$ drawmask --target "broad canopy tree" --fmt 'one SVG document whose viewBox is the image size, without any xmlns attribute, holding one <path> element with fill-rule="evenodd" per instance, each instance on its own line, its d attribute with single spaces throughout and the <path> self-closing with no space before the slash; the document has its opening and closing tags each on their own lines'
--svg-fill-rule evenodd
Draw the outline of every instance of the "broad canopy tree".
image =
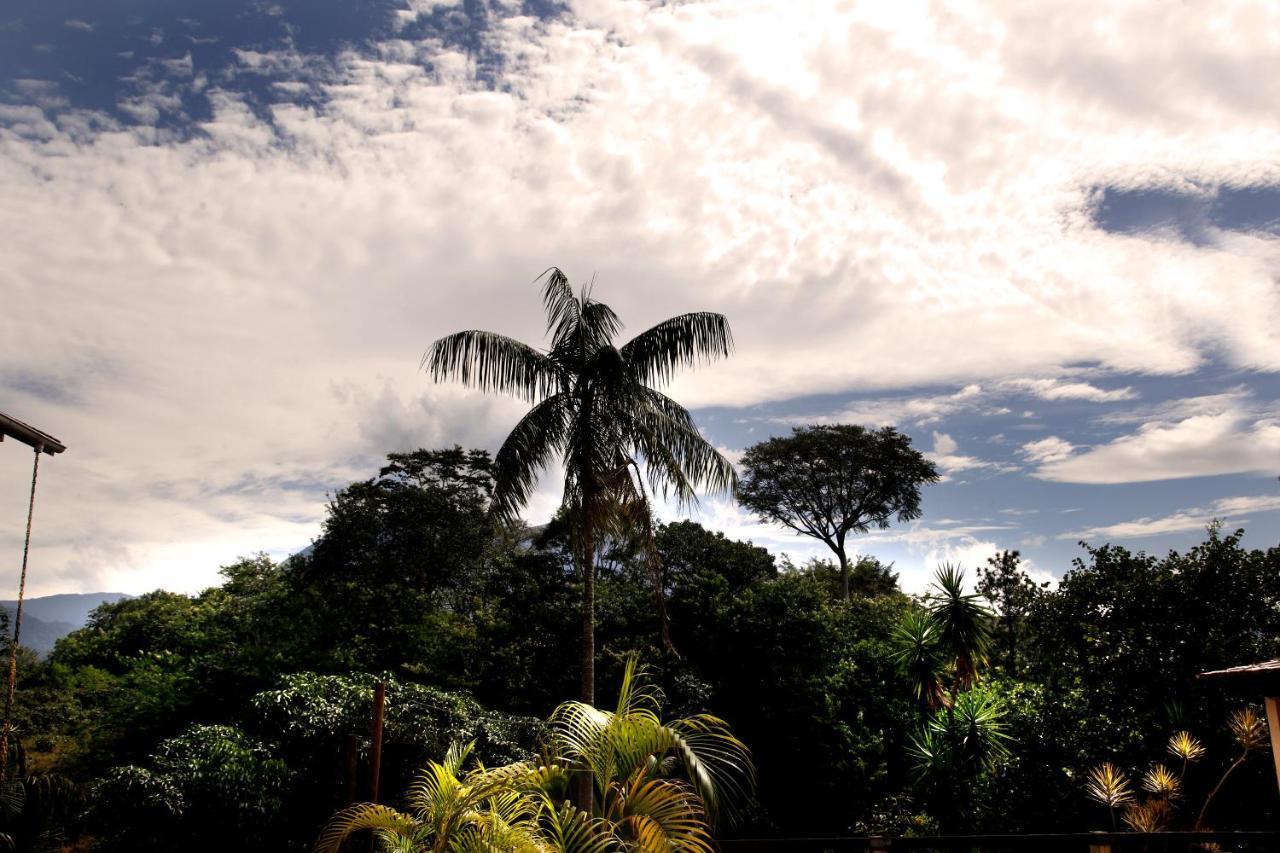
<svg viewBox="0 0 1280 853">
<path fill-rule="evenodd" d="M 510 393 L 534 405 L 515 426 L 494 458 L 493 506 L 499 515 L 512 520 L 529 499 L 541 471 L 559 457 L 564 467 L 562 507 L 573 521 L 573 537 L 583 577 L 581 697 L 587 704 L 594 703 L 595 551 L 610 535 L 632 535 L 637 527 L 651 533 L 650 490 L 673 494 L 682 505 L 694 502 L 699 488 L 730 494 L 736 482 L 733 466 L 702 437 L 688 411 L 654 387 L 668 381 L 677 370 L 727 356 L 732 348 L 731 331 L 724 315 L 706 312 L 685 313 L 661 322 L 620 347 L 613 342 L 623 324 L 610 307 L 592 298 L 589 285 L 576 294 L 563 271 L 553 267 L 540 277 L 551 345 L 546 352 L 491 331 L 456 332 L 435 342 L 424 358 L 424 366 L 436 381 L 454 379 L 481 390 Z"/>
<path fill-rule="evenodd" d="M 890 427 L 874 430 L 854 425 L 815 425 L 794 429 L 792 435 L 774 437 L 748 448 L 742 460 L 744 475 L 738 489 L 739 501 L 765 521 L 777 523 L 823 542 L 838 556 L 846 600 L 851 596 L 850 565 L 847 549 L 848 534 L 888 528 L 893 517 L 902 522 L 920 517 L 920 487 L 939 480 L 935 465 L 912 447 L 907 436 Z"/>
</svg>

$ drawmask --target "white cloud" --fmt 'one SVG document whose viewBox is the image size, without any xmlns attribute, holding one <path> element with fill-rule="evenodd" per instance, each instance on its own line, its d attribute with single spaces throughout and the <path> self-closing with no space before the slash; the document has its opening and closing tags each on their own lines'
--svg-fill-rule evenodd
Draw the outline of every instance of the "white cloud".
<svg viewBox="0 0 1280 853">
<path fill-rule="evenodd" d="M 1023 444 L 1018 452 L 1034 463 L 1047 464 L 1067 459 L 1075 449 L 1074 445 L 1056 436 L 1050 436 L 1043 439 L 1037 440 Z"/>
<path fill-rule="evenodd" d="M 1280 496 L 1241 496 L 1219 499 L 1208 507 L 1184 509 L 1163 517 L 1146 517 L 1118 523 L 1098 526 L 1060 534 L 1058 539 L 1085 540 L 1123 540 L 1205 529 L 1213 520 L 1218 519 L 1232 526 L 1247 523 L 1249 514 L 1280 511 Z"/>
<path fill-rule="evenodd" d="M 951 480 L 951 475 L 959 472 L 977 470 L 988 470 L 1000 473 L 1006 473 L 1018 470 L 1014 466 L 982 459 L 958 453 L 958 443 L 948 434 L 934 431 L 933 435 L 934 451 L 923 454 L 935 463 L 942 475 L 942 481 Z"/>
<path fill-rule="evenodd" d="M 1034 476 L 1051 481 L 1098 484 L 1140 482 L 1239 473 L 1275 473 L 1280 457 L 1280 423 L 1273 419 L 1250 420 L 1240 412 L 1228 411 L 1215 414 L 1196 415 L 1171 423 L 1148 423 L 1132 433 L 1072 456 L 1064 441 L 1059 449 L 1037 441 L 1024 446 L 1024 452 L 1045 454 Z"/>
<path fill-rule="evenodd" d="M 1107 390 L 1083 381 L 1067 381 L 1050 378 L 1022 379 L 1007 380 L 1001 383 L 1001 388 L 1011 391 L 1020 391 L 1031 394 L 1046 400 L 1083 400 L 1091 402 L 1112 402 L 1130 400 L 1137 397 L 1137 393 L 1129 387 Z"/>
<path fill-rule="evenodd" d="M 1202 9 L 1154 3 L 1056 2 L 936 8 L 913 4 L 715 2 L 671 5 L 581 0 L 564 21 L 506 18 L 485 36 L 505 59 L 499 87 L 477 85 L 469 57 L 399 38 L 323 62 L 324 74 L 289 54 L 241 57 L 243 72 L 298 73 L 317 88 L 319 106 L 277 105 L 266 123 L 231 89 L 207 88 L 212 115 L 192 139 L 72 111 L 34 83 L 29 103 L 0 130 L 0 225 L 8 249 L 1 269 L 0 362 L 67 391 L 65 400 L 6 388 L 5 407 L 65 438 L 72 449 L 51 464 L 38 528 L 36 592 L 78 588 L 88 571 L 133 592 L 157 581 L 185 590 L 207 583 L 223 554 L 306 538 L 322 512 L 324 490 L 362 473 L 388 441 L 494 443 L 519 409 L 430 385 L 413 367 L 434 336 L 476 325 L 539 341 L 542 331 L 530 277 L 555 262 L 579 281 L 599 272 L 598 290 L 636 330 L 680 310 L 724 310 L 735 324 L 735 358 L 679 382 L 672 393 L 690 405 L 744 405 L 820 392 L 962 385 L 961 393 L 882 406 L 855 421 L 924 421 L 980 403 L 964 395 L 1010 376 L 1069 377 L 1045 392 L 1093 400 L 1067 367 L 1087 361 L 1102 370 L 1170 374 L 1194 369 L 1211 355 L 1234 367 L 1280 370 L 1280 297 L 1274 286 L 1275 240 L 1225 240 L 1199 247 L 1104 234 L 1088 226 L 1089 185 L 1156 173 L 1214 180 L 1275 180 L 1280 145 L 1273 43 L 1280 7 L 1222 4 L 1207 24 Z M 20 517 L 24 460 L 4 452 L 0 518 Z M 172 89 L 155 86 L 122 102 L 148 122 L 177 107 Z M 1273 443 L 1275 424 L 1237 424 L 1219 434 Z M 1141 439 L 1179 447 L 1176 423 Z M 1261 451 L 1247 450 L 1226 469 L 1250 471 Z M 279 485 L 221 495 L 242 479 Z M 164 85 L 202 87 L 197 74 Z M 1177 467 L 1169 450 L 1154 473 Z"/>
</svg>

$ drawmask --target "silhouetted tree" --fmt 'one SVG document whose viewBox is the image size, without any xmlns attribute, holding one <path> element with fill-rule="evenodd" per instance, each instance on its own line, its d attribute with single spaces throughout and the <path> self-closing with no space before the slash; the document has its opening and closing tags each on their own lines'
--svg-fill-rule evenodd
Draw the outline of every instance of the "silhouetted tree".
<svg viewBox="0 0 1280 853">
<path fill-rule="evenodd" d="M 935 465 L 912 447 L 908 437 L 889 426 L 875 431 L 854 425 L 816 425 L 794 429 L 791 436 L 774 437 L 748 448 L 742 460 L 744 475 L 738 491 L 740 502 L 764 520 L 777 523 L 825 543 L 839 559 L 845 599 L 852 595 L 849 560 L 846 545 L 848 534 L 887 528 L 894 517 L 901 522 L 920 517 L 920 488 L 939 479 Z"/>
</svg>

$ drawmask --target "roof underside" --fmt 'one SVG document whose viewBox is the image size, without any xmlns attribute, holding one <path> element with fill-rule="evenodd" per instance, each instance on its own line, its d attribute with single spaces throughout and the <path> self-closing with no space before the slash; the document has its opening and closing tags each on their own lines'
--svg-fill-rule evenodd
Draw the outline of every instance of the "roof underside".
<svg viewBox="0 0 1280 853">
<path fill-rule="evenodd" d="M 1226 685 L 1260 690 L 1268 695 L 1280 695 L 1280 658 L 1256 663 L 1200 673 L 1198 679 L 1214 679 Z"/>
<path fill-rule="evenodd" d="M 0 413 L 0 441 L 7 437 L 15 439 L 47 454 L 52 455 L 63 452 L 66 448 L 64 444 L 52 436 L 22 421 L 7 415 Z"/>
</svg>

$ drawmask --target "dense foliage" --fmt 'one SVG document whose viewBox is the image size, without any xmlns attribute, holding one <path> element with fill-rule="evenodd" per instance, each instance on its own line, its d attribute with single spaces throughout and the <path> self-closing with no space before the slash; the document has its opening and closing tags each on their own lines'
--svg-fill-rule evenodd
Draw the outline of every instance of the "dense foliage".
<svg viewBox="0 0 1280 853">
<path fill-rule="evenodd" d="M 1280 549 L 1246 550 L 1237 534 L 1211 529 L 1201 546 L 1161 557 L 1110 546 L 1087 549 L 1055 589 L 1029 582 L 1014 553 L 1002 555 L 980 576 L 982 601 L 960 587 L 917 600 L 898 591 L 892 568 L 867 558 L 854 564 L 848 601 L 838 565 L 821 560 L 798 566 L 687 521 L 658 526 L 654 534 L 674 651 L 664 646 L 651 573 L 643 552 L 619 541 L 599 550 L 598 630 L 601 689 L 615 690 L 630 652 L 649 661 L 673 719 L 716 713 L 751 750 L 758 777 L 754 800 L 720 832 L 818 835 L 851 831 L 910 832 L 978 828 L 990 831 L 1103 829 L 1111 816 L 1085 794 L 1090 771 L 1106 761 L 1139 779 L 1177 732 L 1189 732 L 1205 749 L 1180 783 L 1199 792 L 1211 788 L 1241 753 L 1226 723 L 1247 699 L 1195 680 L 1197 672 L 1280 655 Z M 195 596 L 159 592 L 103 606 L 44 660 L 25 659 L 18 701 L 25 799 L 0 802 L 17 847 L 35 849 L 62 830 L 102 850 L 209 850 L 234 836 L 237 850 L 305 850 L 337 808 L 367 795 L 370 705 L 375 681 L 389 685 L 382 791 L 405 791 L 415 771 L 471 740 L 486 767 L 533 759 L 550 743 L 542 719 L 577 691 L 580 583 L 564 523 L 533 530 L 497 521 L 489 511 L 493 465 L 486 453 L 455 449 L 392 455 L 378 476 L 338 491 L 315 548 L 280 564 L 258 555 L 224 568 L 224 584 Z M 1216 828 L 1260 827 L 1278 818 L 1265 750 L 1232 772 L 1207 821 Z M 917 631 L 921 657 L 908 667 L 900 654 L 907 629 Z M 930 773 L 919 752 L 932 743 L 948 773 Z M 998 750 L 966 738 L 998 724 Z M 938 679 L 935 688 L 917 686 L 927 669 Z M 974 631 L 987 632 L 980 654 L 974 652 Z M 352 758 L 359 771 L 352 792 L 347 769 Z"/>
</svg>

